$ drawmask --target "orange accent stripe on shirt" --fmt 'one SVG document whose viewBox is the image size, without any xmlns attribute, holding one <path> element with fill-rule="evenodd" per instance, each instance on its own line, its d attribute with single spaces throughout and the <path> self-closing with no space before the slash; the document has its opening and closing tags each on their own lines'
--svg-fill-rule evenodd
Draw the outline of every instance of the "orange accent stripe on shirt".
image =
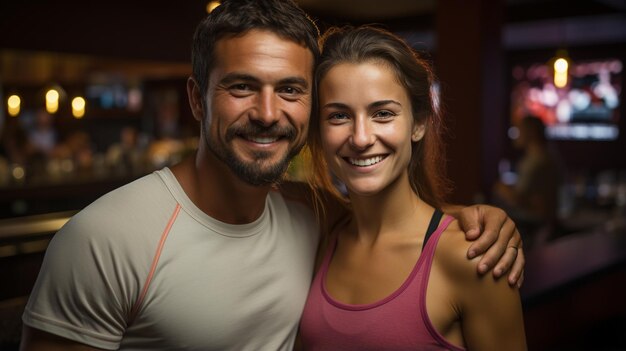
<svg viewBox="0 0 626 351">
<path fill-rule="evenodd" d="M 166 240 L 171 228 L 177 217 L 179 213 L 181 208 L 180 204 L 177 204 L 173 213 L 169 220 L 169 221 L 162 234 L 155 254 L 152 263 L 150 271 L 147 277 L 140 295 L 135 303 L 132 308 L 128 324 L 129 325 L 133 322 L 140 308 L 147 293 L 148 289 L 153 277 L 156 270 L 161 253 Z"/>
</svg>

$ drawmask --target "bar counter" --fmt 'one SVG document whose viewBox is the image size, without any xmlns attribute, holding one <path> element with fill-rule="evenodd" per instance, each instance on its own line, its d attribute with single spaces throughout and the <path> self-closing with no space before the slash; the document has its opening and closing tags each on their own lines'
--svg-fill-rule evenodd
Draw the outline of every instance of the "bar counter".
<svg viewBox="0 0 626 351">
<path fill-rule="evenodd" d="M 626 349 L 626 305 L 626 224 L 623 219 L 610 221 L 592 230 L 568 235 L 542 245 L 526 254 L 525 280 L 521 292 L 529 350 L 552 350 L 556 349 L 579 350 L 609 350 Z"/>
</svg>

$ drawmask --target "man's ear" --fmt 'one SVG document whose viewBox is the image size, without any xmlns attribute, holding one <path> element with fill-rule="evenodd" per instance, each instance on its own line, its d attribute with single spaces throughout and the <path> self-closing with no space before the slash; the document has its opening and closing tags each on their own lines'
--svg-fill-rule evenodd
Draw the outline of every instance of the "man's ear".
<svg viewBox="0 0 626 351">
<path fill-rule="evenodd" d="M 425 128 L 426 128 L 424 124 L 415 124 L 413 127 L 413 132 L 412 130 L 411 138 L 412 142 L 416 142 L 420 141 L 423 137 L 425 132 Z"/>
<path fill-rule="evenodd" d="M 200 90 L 199 86 L 193 77 L 189 77 L 187 81 L 187 87 L 188 99 L 191 110 L 194 117 L 197 121 L 202 121 L 204 115 L 204 105 L 202 101 L 204 97 Z"/>
</svg>

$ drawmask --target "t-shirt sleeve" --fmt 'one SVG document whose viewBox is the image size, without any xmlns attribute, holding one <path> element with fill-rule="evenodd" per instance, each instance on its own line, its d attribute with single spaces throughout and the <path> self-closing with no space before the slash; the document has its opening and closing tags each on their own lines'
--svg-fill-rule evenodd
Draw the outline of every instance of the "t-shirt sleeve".
<svg viewBox="0 0 626 351">
<path fill-rule="evenodd" d="M 118 349 L 127 323 L 127 318 L 136 290 L 132 268 L 129 268 L 117 243 L 107 234 L 111 230 L 102 219 L 93 218 L 93 214 L 81 212 L 69 221 L 53 238 L 46 252 L 43 264 L 23 315 L 24 324 L 68 339 L 103 349 Z"/>
</svg>

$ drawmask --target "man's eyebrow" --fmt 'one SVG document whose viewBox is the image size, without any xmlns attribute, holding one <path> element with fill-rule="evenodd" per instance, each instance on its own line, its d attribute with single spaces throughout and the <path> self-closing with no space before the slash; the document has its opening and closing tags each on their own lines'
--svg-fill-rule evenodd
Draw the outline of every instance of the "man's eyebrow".
<svg viewBox="0 0 626 351">
<path fill-rule="evenodd" d="M 220 80 L 220 84 L 224 85 L 228 85 L 237 82 L 246 82 L 261 83 L 260 79 L 250 74 L 233 72 L 228 74 L 227 74 Z M 304 78 L 296 76 L 292 77 L 287 77 L 279 80 L 277 85 L 296 85 L 300 86 L 305 89 L 309 87 L 308 81 Z"/>
<path fill-rule="evenodd" d="M 259 79 L 249 74 L 232 72 L 234 73 L 229 73 L 224 76 L 220 81 L 220 84 L 228 85 L 237 81 L 244 82 L 259 82 Z"/>
<path fill-rule="evenodd" d="M 296 77 L 289 77 L 279 80 L 279 85 L 298 85 L 304 88 L 308 88 L 309 87 L 309 83 L 305 78 L 294 76 Z"/>
</svg>

